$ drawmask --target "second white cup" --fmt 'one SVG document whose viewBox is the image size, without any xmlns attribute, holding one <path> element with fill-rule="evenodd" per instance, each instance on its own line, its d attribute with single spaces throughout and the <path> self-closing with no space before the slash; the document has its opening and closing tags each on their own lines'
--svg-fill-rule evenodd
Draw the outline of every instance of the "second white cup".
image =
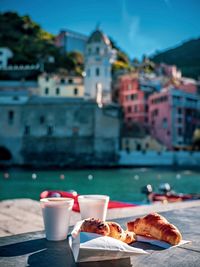
<svg viewBox="0 0 200 267">
<path fill-rule="evenodd" d="M 83 219 L 92 218 L 99 219 L 104 221 L 106 220 L 107 208 L 108 208 L 109 196 L 103 195 L 82 195 L 78 197 L 79 206 L 80 208 L 81 218 Z"/>
</svg>

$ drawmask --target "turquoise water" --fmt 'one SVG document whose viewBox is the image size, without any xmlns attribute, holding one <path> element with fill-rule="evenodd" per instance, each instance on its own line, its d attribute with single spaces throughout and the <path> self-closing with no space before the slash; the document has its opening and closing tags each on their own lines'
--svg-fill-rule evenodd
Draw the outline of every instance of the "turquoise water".
<svg viewBox="0 0 200 267">
<path fill-rule="evenodd" d="M 77 191 L 80 194 L 107 194 L 114 200 L 118 200 L 130 202 L 140 202 L 145 199 L 144 195 L 140 193 L 141 187 L 149 183 L 153 185 L 155 190 L 157 190 L 160 183 L 169 182 L 176 192 L 191 193 L 200 193 L 200 171 L 190 170 L 176 170 L 168 169 L 146 168 L 132 168 L 128 169 L 117 169 L 95 170 L 86 170 L 44 171 L 14 170 L 7 171 L 9 174 L 9 179 L 4 177 L 6 171 L 0 171 L 0 200 L 16 198 L 30 198 L 38 200 L 40 192 L 47 190 L 63 190 L 68 191 L 72 189 Z M 32 178 L 34 172 L 37 176 L 36 180 Z M 64 174 L 64 179 L 59 178 Z"/>
</svg>

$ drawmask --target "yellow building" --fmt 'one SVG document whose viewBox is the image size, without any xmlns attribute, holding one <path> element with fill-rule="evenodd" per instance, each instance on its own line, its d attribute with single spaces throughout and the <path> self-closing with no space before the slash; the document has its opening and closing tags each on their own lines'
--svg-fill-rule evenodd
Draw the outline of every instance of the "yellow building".
<svg viewBox="0 0 200 267">
<path fill-rule="evenodd" d="M 133 151 L 146 151 L 153 150 L 159 152 L 166 150 L 165 146 L 161 145 L 158 141 L 151 137 L 152 136 L 146 135 L 148 136 L 140 138 L 134 137 L 123 137 L 122 140 L 122 150 L 125 150 L 130 152 Z"/>
<path fill-rule="evenodd" d="M 82 98 L 84 95 L 84 91 L 83 78 L 79 76 L 67 76 L 52 74 L 53 75 L 47 74 L 43 74 L 38 77 L 39 90 L 39 95 L 43 97 L 57 97 L 78 98 Z"/>
<path fill-rule="evenodd" d="M 123 125 L 121 133 L 121 150 L 128 151 L 126 152 L 138 151 L 142 151 L 144 152 L 152 150 L 159 152 L 166 150 L 166 147 L 160 143 L 154 138 L 148 134 L 144 127 L 138 123 L 135 122 L 128 126 L 127 125 Z"/>
</svg>

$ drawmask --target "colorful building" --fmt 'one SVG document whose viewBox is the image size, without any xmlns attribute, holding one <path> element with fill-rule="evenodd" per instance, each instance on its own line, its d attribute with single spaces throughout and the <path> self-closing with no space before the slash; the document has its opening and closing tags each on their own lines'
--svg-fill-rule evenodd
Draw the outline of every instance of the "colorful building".
<svg viewBox="0 0 200 267">
<path fill-rule="evenodd" d="M 127 124 L 131 124 L 132 122 L 136 122 L 140 123 L 144 126 L 148 126 L 148 98 L 154 89 L 150 86 L 141 84 L 137 74 L 133 73 L 134 74 L 129 74 L 121 76 L 118 80 L 119 86 L 119 102 L 122 107 L 124 115 L 124 119 Z"/>
<path fill-rule="evenodd" d="M 199 122 L 199 103 L 200 99 L 199 96 L 193 93 L 189 93 L 179 89 L 173 87 L 169 87 L 162 90 L 161 92 L 153 93 L 149 98 L 148 107 L 149 105 L 149 128 L 152 136 L 165 145 L 169 149 L 180 149 L 189 148 L 192 143 L 192 139 L 195 129 Z"/>
<path fill-rule="evenodd" d="M 79 98 L 83 98 L 84 94 L 84 91 L 83 78 L 78 76 L 69 76 L 57 75 L 43 74 L 38 78 L 39 90 L 39 95 L 43 97 L 60 97 Z"/>
<path fill-rule="evenodd" d="M 82 34 L 69 30 L 61 30 L 59 34 L 56 36 L 55 41 L 55 45 L 60 48 L 63 53 L 68 52 L 77 51 L 82 53 L 83 55 L 85 51 L 86 44 L 88 37 Z"/>
</svg>

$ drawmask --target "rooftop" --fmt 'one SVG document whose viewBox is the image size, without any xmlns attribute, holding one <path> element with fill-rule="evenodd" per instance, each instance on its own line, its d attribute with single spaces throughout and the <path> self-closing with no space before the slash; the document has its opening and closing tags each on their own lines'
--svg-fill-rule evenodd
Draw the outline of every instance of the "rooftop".
<svg viewBox="0 0 200 267">
<path fill-rule="evenodd" d="M 96 43 L 103 42 L 107 45 L 110 45 L 110 41 L 108 37 L 104 34 L 103 33 L 103 32 L 99 30 L 95 30 L 90 36 L 87 42 L 88 43 Z"/>
</svg>

